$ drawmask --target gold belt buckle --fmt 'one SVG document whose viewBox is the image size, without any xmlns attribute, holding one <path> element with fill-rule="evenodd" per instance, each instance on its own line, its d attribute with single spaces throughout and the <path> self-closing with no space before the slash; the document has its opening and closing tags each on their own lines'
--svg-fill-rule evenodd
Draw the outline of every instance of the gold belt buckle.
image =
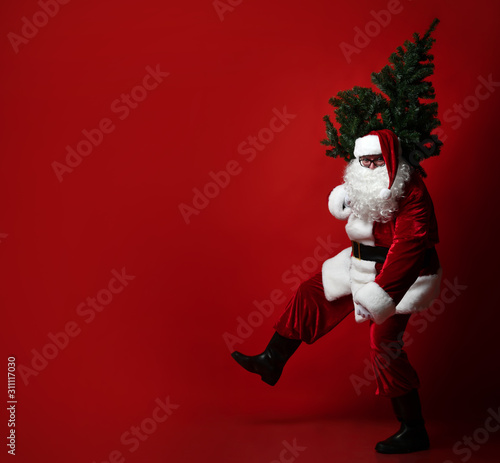
<svg viewBox="0 0 500 463">
<path fill-rule="evenodd" d="M 358 257 L 354 256 L 359 260 L 361 260 L 361 254 L 360 243 L 355 241 L 352 241 L 353 246 L 354 245 L 357 245 L 358 255 Z"/>
</svg>

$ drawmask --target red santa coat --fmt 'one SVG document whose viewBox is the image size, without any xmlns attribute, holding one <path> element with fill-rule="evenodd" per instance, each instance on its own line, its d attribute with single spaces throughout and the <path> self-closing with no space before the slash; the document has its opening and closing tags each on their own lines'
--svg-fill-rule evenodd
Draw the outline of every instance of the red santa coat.
<svg viewBox="0 0 500 463">
<path fill-rule="evenodd" d="M 437 254 L 433 246 L 439 242 L 436 218 L 432 201 L 423 181 L 418 174 L 413 173 L 406 187 L 404 196 L 400 201 L 398 210 L 391 221 L 385 223 L 364 221 L 355 216 L 345 204 L 345 188 L 342 184 L 333 190 L 329 198 L 329 210 L 338 219 L 348 219 L 346 231 L 350 239 L 369 246 L 382 246 L 390 249 L 383 264 L 358 259 L 352 256 L 351 247 L 345 249 L 332 258 L 324 262 L 322 269 L 322 276 L 326 299 L 330 301 L 352 293 L 354 304 L 362 304 L 372 315 L 375 323 L 380 324 L 395 313 L 411 313 L 426 309 L 439 294 L 441 275 L 441 270 Z M 356 314 L 356 321 L 361 322 L 367 320 Z"/>
</svg>

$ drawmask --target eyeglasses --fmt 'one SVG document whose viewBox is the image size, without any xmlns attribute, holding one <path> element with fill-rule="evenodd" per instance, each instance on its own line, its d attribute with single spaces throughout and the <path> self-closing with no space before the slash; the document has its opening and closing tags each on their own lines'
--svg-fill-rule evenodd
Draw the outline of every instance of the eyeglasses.
<svg viewBox="0 0 500 463">
<path fill-rule="evenodd" d="M 373 159 L 364 158 L 360 158 L 359 161 L 360 165 L 367 168 L 371 167 L 372 162 L 376 167 L 380 167 L 385 165 L 385 163 L 384 159 L 381 155 L 380 157 Z"/>
</svg>

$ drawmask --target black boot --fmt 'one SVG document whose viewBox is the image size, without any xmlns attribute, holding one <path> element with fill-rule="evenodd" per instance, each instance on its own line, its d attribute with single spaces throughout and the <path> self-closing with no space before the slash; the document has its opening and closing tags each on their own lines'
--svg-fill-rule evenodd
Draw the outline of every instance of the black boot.
<svg viewBox="0 0 500 463">
<path fill-rule="evenodd" d="M 254 356 L 246 356 L 236 351 L 230 355 L 244 368 L 248 371 L 260 375 L 263 381 L 272 386 L 276 384 L 281 375 L 284 366 L 288 360 L 294 353 L 301 343 L 301 340 L 290 339 L 282 336 L 275 332 L 265 350 L 262 354 Z"/>
<path fill-rule="evenodd" d="M 417 389 L 413 390 L 402 396 L 391 398 L 391 402 L 395 413 L 398 420 L 401 424 L 399 431 L 387 439 L 378 443 L 375 448 L 376 452 L 387 454 L 396 454 L 409 453 L 429 449 L 429 438 L 424 425 L 424 420 L 422 416 L 420 401 Z"/>
</svg>

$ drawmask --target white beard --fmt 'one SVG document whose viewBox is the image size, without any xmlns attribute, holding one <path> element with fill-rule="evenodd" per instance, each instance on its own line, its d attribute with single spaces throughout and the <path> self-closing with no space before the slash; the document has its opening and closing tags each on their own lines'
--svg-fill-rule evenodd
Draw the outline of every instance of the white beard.
<svg viewBox="0 0 500 463">
<path fill-rule="evenodd" d="M 363 220 L 371 222 L 389 222 L 397 210 L 399 201 L 403 195 L 407 183 L 411 174 L 411 167 L 400 158 L 399 163 L 398 171 L 391 190 L 391 197 L 383 200 L 380 196 L 380 191 L 387 188 L 389 183 L 389 178 L 386 166 L 378 167 L 374 169 L 365 168 L 360 165 L 358 159 L 351 161 L 345 170 L 344 177 L 349 204 L 353 214 Z"/>
</svg>

